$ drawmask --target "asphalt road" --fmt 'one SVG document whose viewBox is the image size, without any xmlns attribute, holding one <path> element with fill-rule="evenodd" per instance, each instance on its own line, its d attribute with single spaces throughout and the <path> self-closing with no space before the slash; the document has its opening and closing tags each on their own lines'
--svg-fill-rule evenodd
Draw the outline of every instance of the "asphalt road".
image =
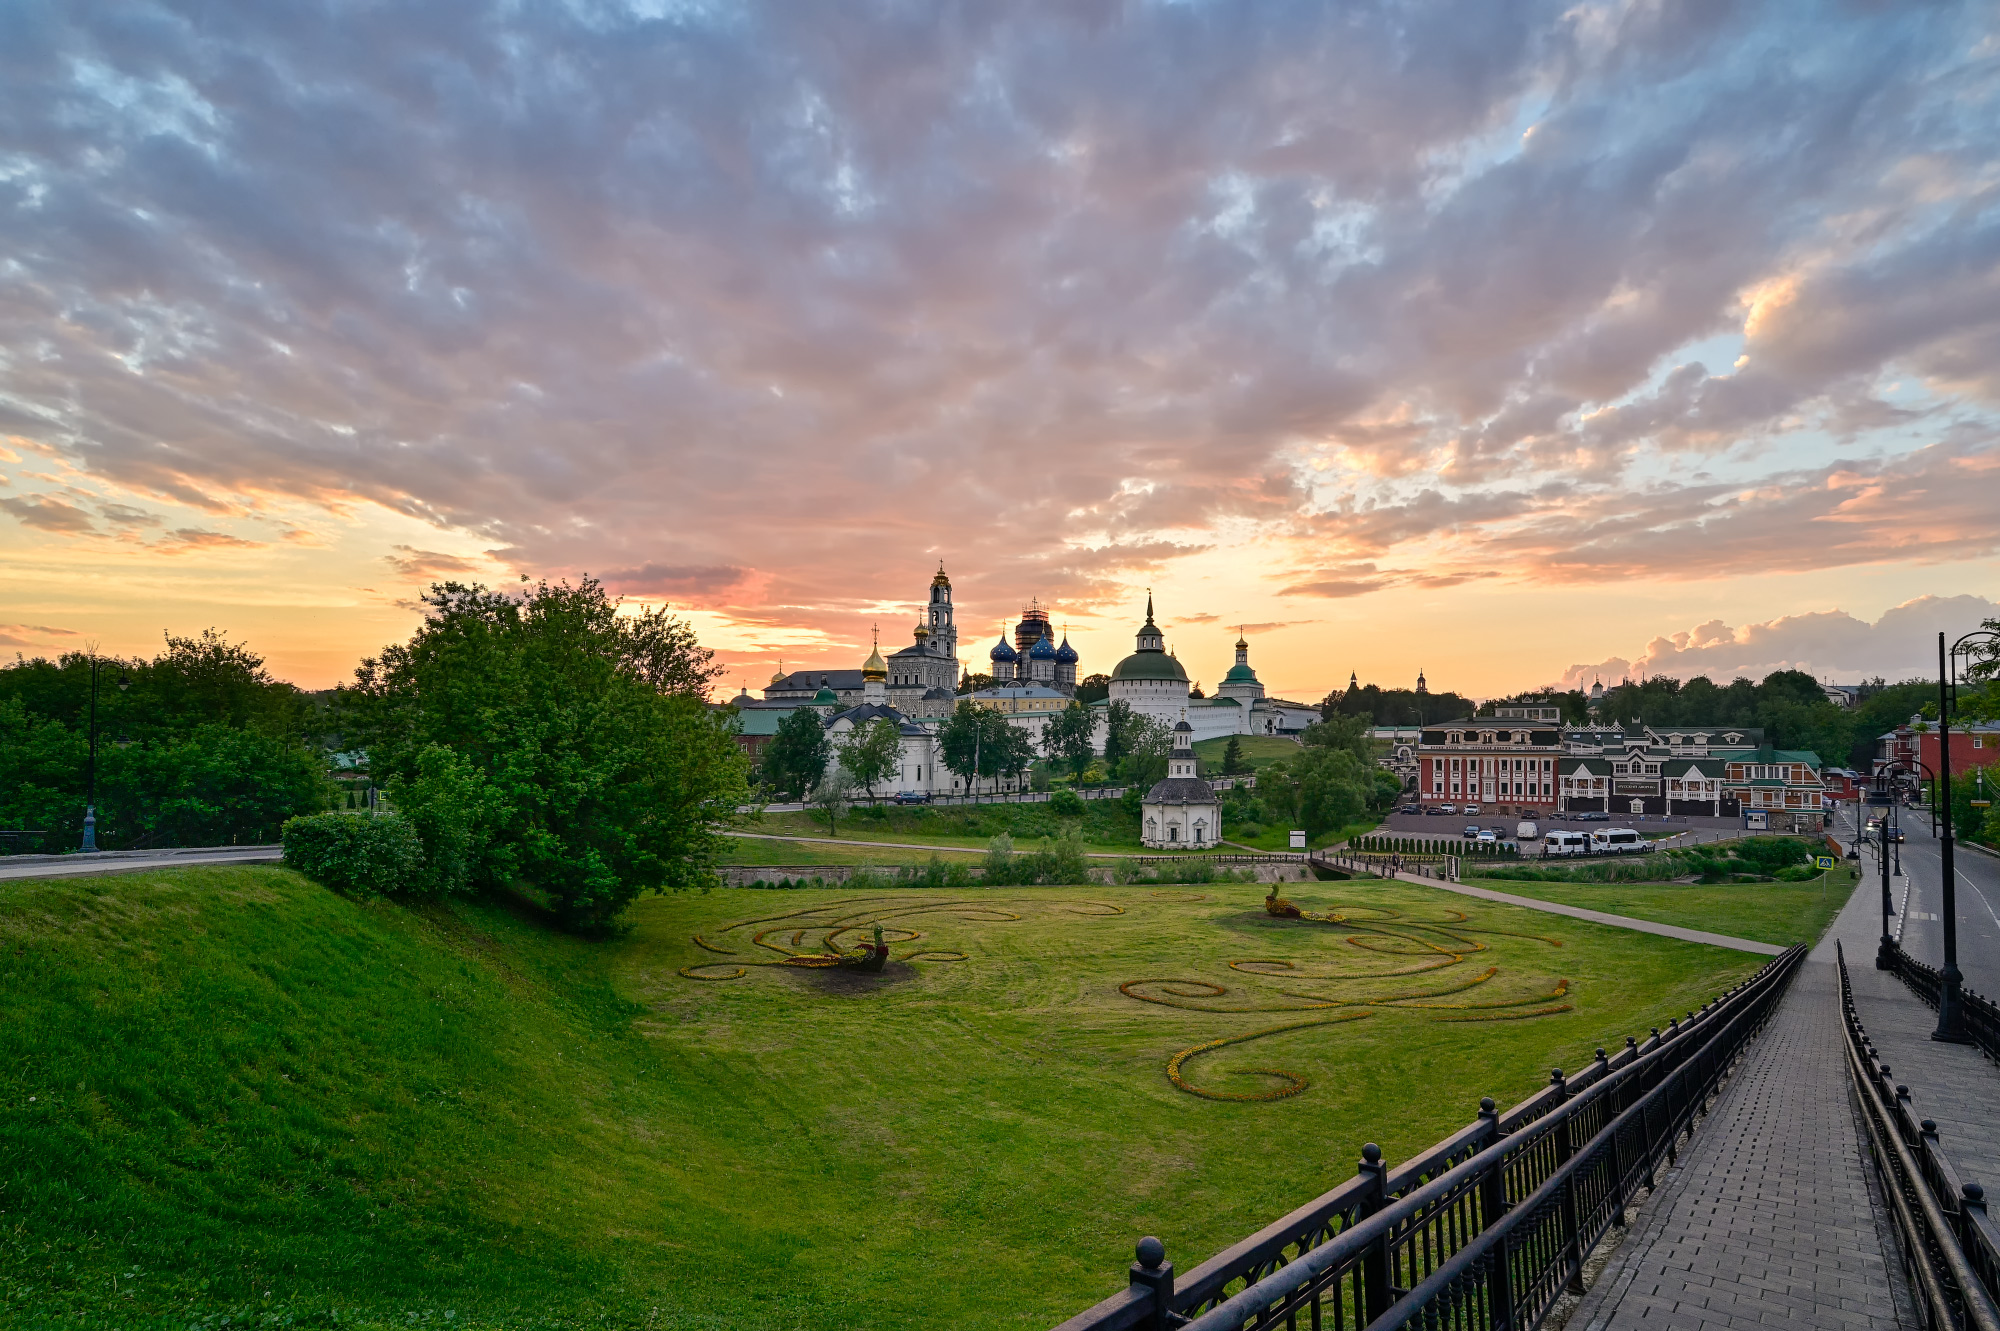
<svg viewBox="0 0 2000 1331">
<path fill-rule="evenodd" d="M 1955 851 L 1959 965 L 1965 986 L 1987 997 L 2000 999 L 2000 858 L 1959 845 Z M 1912 877 L 1901 942 L 1907 954 L 1934 966 L 1943 965 L 1942 870 L 1939 842 L 1932 834 L 1928 812 L 1905 809 L 1898 815 L 1907 839 L 1901 847 L 1902 868 Z M 1863 847 L 1863 862 L 1870 881 L 1878 881 L 1879 865 L 1874 847 Z M 1852 819 L 1843 813 L 1841 838 L 1844 843 L 1852 840 Z"/>
<path fill-rule="evenodd" d="M 282 846 L 245 846 L 168 850 L 157 852 L 106 852 L 90 855 L 0 857 L 0 880 L 98 875 L 203 864 L 274 863 L 282 859 Z"/>
</svg>

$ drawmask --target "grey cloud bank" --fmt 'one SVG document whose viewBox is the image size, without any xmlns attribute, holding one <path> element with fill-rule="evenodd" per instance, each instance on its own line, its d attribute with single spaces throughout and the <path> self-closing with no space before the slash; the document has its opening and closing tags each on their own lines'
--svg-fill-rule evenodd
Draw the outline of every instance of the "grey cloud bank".
<svg viewBox="0 0 2000 1331">
<path fill-rule="evenodd" d="M 1980 7 L 1440 3 L 1366 6 L 1189 4 L 520 6 L 445 2 L 413 5 L 15 3 L 0 13 L 0 423 L 111 487 L 226 512 L 248 495 L 370 502 L 472 535 L 524 570 L 600 572 L 626 590 L 724 607 L 841 607 L 909 593 L 880 550 L 948 551 L 968 581 L 1085 600 L 1235 530 L 1276 540 L 1273 575 L 1302 599 L 1465 582 L 1503 564 L 1564 580 L 1836 566 L 1885 558 L 1972 558 L 1999 548 L 2000 229 L 1991 166 L 1999 62 Z M 148 525 L 143 508 L 45 494 L 18 477 L 6 511 L 54 538 L 97 539 Z M 1743 365 L 1674 364 L 1691 341 L 1742 332 Z M 448 555 L 385 550 L 392 567 L 447 570 Z M 1808 463 L 1772 445 L 1803 431 L 1819 442 Z M 229 539 L 181 528 L 161 548 Z"/>
</svg>

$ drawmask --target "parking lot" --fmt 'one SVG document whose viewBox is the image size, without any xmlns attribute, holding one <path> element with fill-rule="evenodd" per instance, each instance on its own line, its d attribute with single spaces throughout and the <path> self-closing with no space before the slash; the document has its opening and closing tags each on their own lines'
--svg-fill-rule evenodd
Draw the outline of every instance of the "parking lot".
<svg viewBox="0 0 2000 1331">
<path fill-rule="evenodd" d="M 1614 813 L 1608 817 L 1534 816 L 1539 834 L 1559 829 L 1587 832 L 1613 827 L 1633 828 L 1650 839 L 1675 838 L 1677 844 L 1692 844 L 1738 837 L 1746 834 L 1745 820 L 1740 816 L 1719 818 L 1694 816 L 1644 816 Z M 1378 830 L 1378 834 L 1450 838 L 1460 837 L 1470 825 L 1494 831 L 1501 840 L 1513 840 L 1522 817 L 1498 814 L 1489 806 L 1476 815 L 1467 815 L 1461 811 L 1451 814 L 1391 813 Z"/>
</svg>

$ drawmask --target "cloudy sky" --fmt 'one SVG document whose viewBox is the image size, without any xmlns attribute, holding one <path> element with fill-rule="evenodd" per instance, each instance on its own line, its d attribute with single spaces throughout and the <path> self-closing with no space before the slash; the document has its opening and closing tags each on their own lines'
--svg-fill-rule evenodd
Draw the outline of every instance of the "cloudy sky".
<svg viewBox="0 0 2000 1331">
<path fill-rule="evenodd" d="M 1985 5 L 1677 3 L 716 3 L 185 3 L 19 0 L 0 8 L 0 643 L 31 654 L 88 640 L 129 652 L 213 623 L 248 637 L 300 683 L 327 684 L 415 623 L 414 594 L 429 579 L 596 574 L 621 593 L 684 608 L 752 683 L 776 665 L 855 665 L 873 624 L 899 644 L 939 560 L 954 575 L 966 645 L 978 654 L 1030 595 L 1053 604 L 1093 670 L 1124 654 L 1146 587 L 1191 673 L 1213 680 L 1241 623 L 1273 688 L 1314 698 L 1349 675 L 1490 693 L 1645 664 L 1657 674 L 1801 665 L 1834 679 L 1922 668 L 1926 631 L 1975 623 L 2000 590 L 2000 47 Z"/>
</svg>

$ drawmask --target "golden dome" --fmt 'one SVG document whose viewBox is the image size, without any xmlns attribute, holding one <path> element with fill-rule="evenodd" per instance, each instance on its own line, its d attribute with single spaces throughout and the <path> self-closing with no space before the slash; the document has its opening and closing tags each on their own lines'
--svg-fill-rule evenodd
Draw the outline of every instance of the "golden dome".
<svg viewBox="0 0 2000 1331">
<path fill-rule="evenodd" d="M 879 652 L 879 643 L 871 647 L 871 654 L 863 664 L 862 671 L 864 682 L 882 681 L 886 682 L 888 672 L 884 661 Z"/>
<path fill-rule="evenodd" d="M 950 587 L 950 582 L 941 561 L 938 572 L 934 576 L 932 584 L 933 587 Z"/>
</svg>

